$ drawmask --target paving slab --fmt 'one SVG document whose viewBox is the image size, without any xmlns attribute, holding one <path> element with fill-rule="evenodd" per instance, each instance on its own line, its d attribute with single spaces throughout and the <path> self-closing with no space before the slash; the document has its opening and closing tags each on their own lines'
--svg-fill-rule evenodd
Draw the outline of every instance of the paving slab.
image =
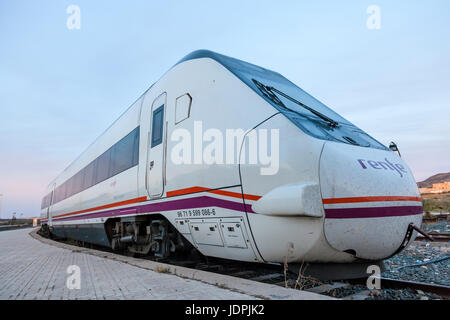
<svg viewBox="0 0 450 320">
<path fill-rule="evenodd" d="M 122 255 L 69 245 L 44 238 L 36 234 L 37 229 L 20 229 L 0 232 L 0 299 L 49 299 L 53 300 L 68 299 L 168 299 L 227 299 L 231 300 L 240 299 L 329 299 L 325 296 L 223 275 L 136 258 L 128 257 Z M 67 269 L 71 266 L 76 266 L 80 272 L 79 290 L 76 286 L 77 282 L 73 280 L 75 274 L 73 270 Z"/>
</svg>

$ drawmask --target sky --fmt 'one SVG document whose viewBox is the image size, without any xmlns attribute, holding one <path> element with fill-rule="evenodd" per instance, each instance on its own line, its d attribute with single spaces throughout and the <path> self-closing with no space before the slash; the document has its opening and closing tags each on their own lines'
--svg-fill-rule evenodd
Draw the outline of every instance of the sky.
<svg viewBox="0 0 450 320">
<path fill-rule="evenodd" d="M 104 1 L 0 0 L 0 192 L 3 196 L 2 217 L 39 215 L 41 199 L 48 183 L 65 168 L 133 102 L 174 64 L 189 52 L 199 49 L 208 49 L 277 71 L 386 145 L 395 140 L 416 179 L 420 181 L 436 173 L 450 171 L 450 18 L 450 2 L 446 0 L 416 1 L 298 1 L 194 1 Z M 73 14 L 66 11 L 71 4 L 80 8 L 80 29 L 69 29 L 66 22 Z M 369 29 L 366 22 L 374 14 L 366 11 L 371 4 L 379 7 L 379 29 Z"/>
</svg>

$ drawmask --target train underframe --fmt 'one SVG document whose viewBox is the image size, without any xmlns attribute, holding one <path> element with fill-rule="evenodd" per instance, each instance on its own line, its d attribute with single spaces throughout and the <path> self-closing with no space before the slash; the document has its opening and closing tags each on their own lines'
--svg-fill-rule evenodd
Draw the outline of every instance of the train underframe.
<svg viewBox="0 0 450 320">
<path fill-rule="evenodd" d="M 110 238 L 111 248 L 114 250 L 126 250 L 132 253 L 144 255 L 152 255 L 158 258 L 167 258 L 172 255 L 177 254 L 190 253 L 194 248 L 169 222 L 167 219 L 159 215 L 144 215 L 142 216 L 132 216 L 115 219 L 111 219 L 106 222 L 105 227 L 107 233 Z"/>
<path fill-rule="evenodd" d="M 115 251 L 127 252 L 138 255 L 149 255 L 162 259 L 177 255 L 188 255 L 194 252 L 198 252 L 187 239 L 185 239 L 167 219 L 161 215 L 142 215 L 138 216 L 133 216 L 109 219 L 103 224 L 54 225 L 50 227 L 45 224 L 41 226 L 41 234 L 46 237 L 50 238 L 74 240 L 82 244 L 91 244 L 109 247 Z"/>
</svg>

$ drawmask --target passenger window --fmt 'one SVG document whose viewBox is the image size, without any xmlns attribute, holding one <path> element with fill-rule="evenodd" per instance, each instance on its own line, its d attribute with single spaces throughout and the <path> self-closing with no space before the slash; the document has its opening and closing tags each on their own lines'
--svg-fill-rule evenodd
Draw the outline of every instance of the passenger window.
<svg viewBox="0 0 450 320">
<path fill-rule="evenodd" d="M 108 150 L 95 160 L 96 164 L 96 168 L 95 169 L 96 173 L 96 177 L 95 182 L 96 184 L 101 182 L 109 178 L 110 162 L 110 157 L 111 153 L 110 150 Z"/>
<path fill-rule="evenodd" d="M 56 203 L 60 201 L 61 197 L 61 185 L 59 188 L 58 186 L 55 190 L 54 197 L 53 201 L 54 199 L 53 203 Z"/>
<path fill-rule="evenodd" d="M 151 148 L 152 148 L 162 143 L 163 133 L 164 111 L 164 105 L 163 105 L 154 110 L 152 120 L 152 129 Z"/>
<path fill-rule="evenodd" d="M 137 127 L 134 131 L 134 141 L 133 154 L 133 158 L 132 165 L 134 166 L 138 164 L 139 160 L 139 143 L 140 127 Z"/>
<path fill-rule="evenodd" d="M 80 171 L 74 176 L 73 181 L 74 179 L 73 185 L 72 195 L 81 192 L 83 187 L 83 182 L 84 178 L 83 173 L 84 172 Z"/>
<path fill-rule="evenodd" d="M 66 183 L 65 183 L 61 185 L 59 189 L 59 200 L 61 200 L 65 199 L 65 189 Z"/>
<path fill-rule="evenodd" d="M 112 153 L 112 161 L 111 170 L 112 170 L 110 175 L 113 176 L 124 171 L 125 170 L 133 166 L 133 156 L 134 142 L 135 132 L 133 131 L 124 138 L 114 145 Z"/>
<path fill-rule="evenodd" d="M 84 182 L 83 190 L 84 190 L 94 185 L 95 184 L 94 167 L 95 162 L 91 162 L 84 170 L 85 171 Z"/>
<path fill-rule="evenodd" d="M 74 187 L 74 179 L 72 178 L 70 178 L 66 184 L 67 184 L 66 189 L 66 196 L 65 196 L 66 198 L 70 197 L 73 193 Z"/>
<path fill-rule="evenodd" d="M 190 115 L 190 111 L 192 100 L 191 96 L 187 93 L 176 99 L 175 124 L 177 124 L 188 118 Z"/>
</svg>

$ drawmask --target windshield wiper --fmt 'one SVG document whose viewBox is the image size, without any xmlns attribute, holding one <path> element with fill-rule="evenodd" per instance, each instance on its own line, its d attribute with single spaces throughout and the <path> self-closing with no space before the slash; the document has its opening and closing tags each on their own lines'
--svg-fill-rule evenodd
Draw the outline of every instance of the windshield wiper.
<svg viewBox="0 0 450 320">
<path fill-rule="evenodd" d="M 255 79 L 252 79 L 256 86 L 261 90 L 263 94 L 274 102 L 278 105 L 288 110 L 299 114 L 299 112 L 292 109 L 283 104 L 283 102 L 273 93 L 276 93 L 285 98 L 299 105 L 309 111 L 323 120 L 327 122 L 330 127 L 335 128 L 339 125 L 338 122 L 335 121 L 321 113 L 293 98 L 281 91 L 275 88 L 270 86 L 266 86 L 260 82 Z"/>
</svg>

